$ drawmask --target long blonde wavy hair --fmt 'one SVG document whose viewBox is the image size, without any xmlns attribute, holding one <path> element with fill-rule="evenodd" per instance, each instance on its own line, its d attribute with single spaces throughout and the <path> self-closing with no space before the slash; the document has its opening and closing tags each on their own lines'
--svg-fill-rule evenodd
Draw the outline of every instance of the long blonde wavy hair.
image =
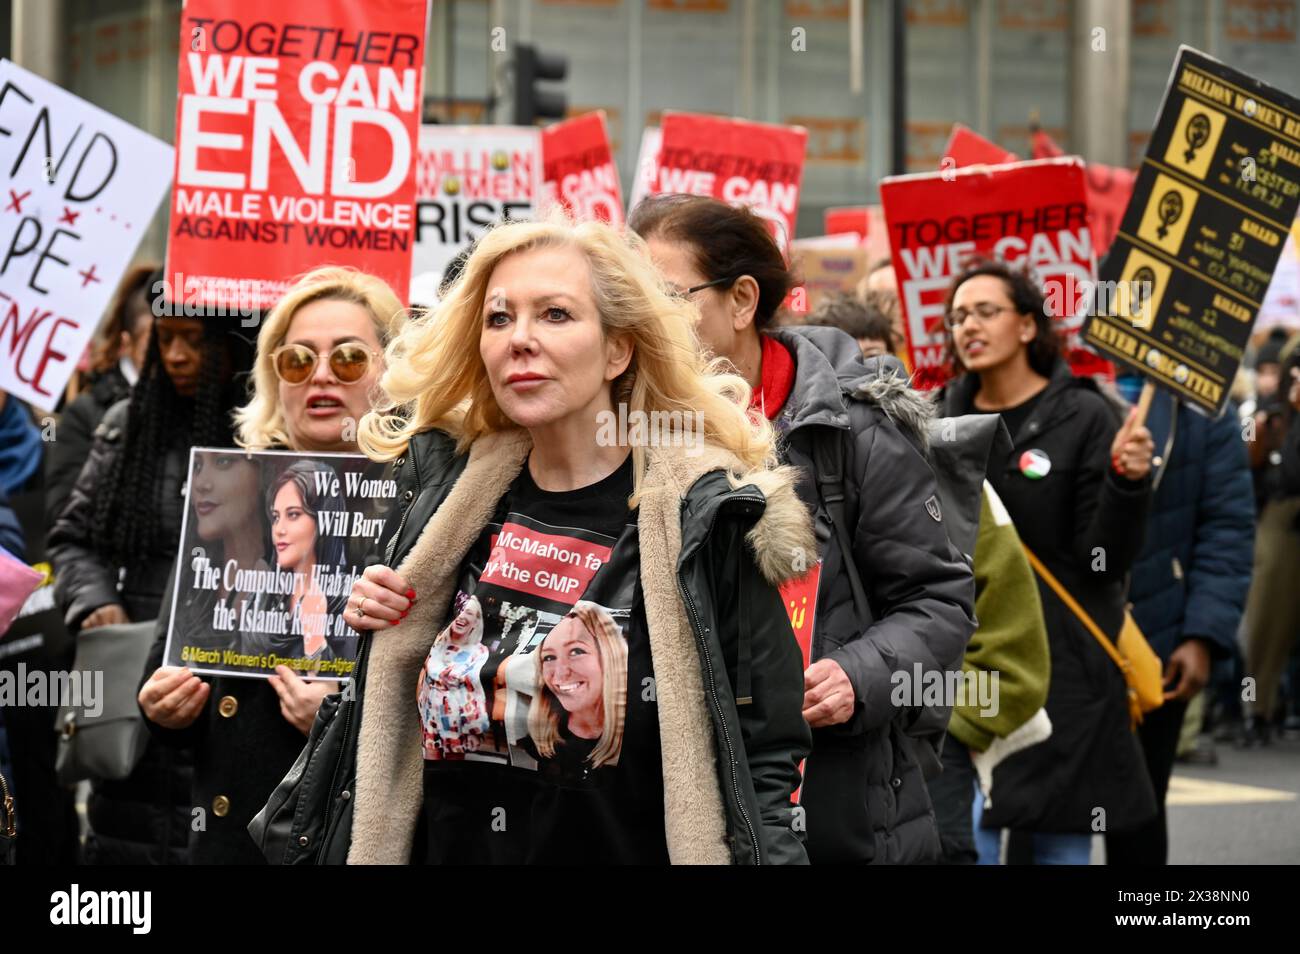
<svg viewBox="0 0 1300 954">
<path fill-rule="evenodd" d="M 253 373 L 254 393 L 249 403 L 236 411 L 237 443 L 246 449 L 263 449 L 276 446 L 290 446 L 291 442 L 279 397 L 279 381 L 274 369 L 272 353 L 283 343 L 294 315 L 307 304 L 319 301 L 341 301 L 358 305 L 369 311 L 382 347 L 388 345 L 405 319 L 405 309 L 401 301 L 384 280 L 353 268 L 330 266 L 316 269 L 302 275 L 276 304 L 263 322 L 257 338 L 257 353 Z M 372 394 L 372 407 L 376 399 Z"/>
<path fill-rule="evenodd" d="M 605 336 L 626 335 L 632 340 L 632 357 L 627 370 L 610 384 L 613 403 L 658 419 L 702 420 L 704 433 L 693 438 L 731 452 L 745 471 L 770 466 L 775 459 L 773 430 L 762 416 L 747 413 L 752 388 L 723 361 L 704 356 L 696 332 L 700 314 L 691 303 L 671 295 L 651 263 L 643 241 L 633 233 L 622 235 L 600 222 L 573 223 L 558 216 L 542 222 L 503 224 L 485 233 L 455 283 L 432 313 L 410 320 L 388 346 L 381 387 L 390 403 L 363 416 L 357 437 L 362 451 L 375 460 L 390 460 L 404 453 L 414 435 L 437 427 L 456 437 L 461 452 L 485 434 L 515 427 L 497 404 L 478 346 L 483 320 L 483 308 L 493 270 L 506 256 L 534 249 L 571 246 L 582 252 L 590 267 L 592 292 Z M 633 445 L 635 488 L 629 505 L 636 505 L 645 471 L 645 446 Z"/>
</svg>

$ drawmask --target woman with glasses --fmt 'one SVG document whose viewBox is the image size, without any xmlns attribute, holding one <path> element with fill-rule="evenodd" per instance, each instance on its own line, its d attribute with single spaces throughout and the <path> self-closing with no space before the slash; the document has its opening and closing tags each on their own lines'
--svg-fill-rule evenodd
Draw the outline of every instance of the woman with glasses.
<svg viewBox="0 0 1300 954">
<path fill-rule="evenodd" d="M 952 281 L 946 302 L 947 344 L 955 377 L 941 393 L 944 414 L 1000 413 L 1010 432 L 1015 448 L 1004 461 L 990 461 L 988 479 L 1007 508 L 1023 541 L 1114 642 L 1124 620 L 1126 575 L 1142 545 L 1151 491 L 1152 439 L 1131 413 L 1124 422 L 1091 379 L 1074 377 L 1064 358 L 1043 291 L 1031 275 L 994 259 L 975 259 Z M 1088 629 L 1040 578 L 1039 587 L 1050 649 L 1051 673 L 1046 707 L 1053 735 L 998 764 L 993 787 L 997 795 L 983 817 L 985 829 L 1013 828 L 1008 858 L 1043 864 L 1088 864 L 1094 831 L 1121 831 L 1141 825 L 1155 814 L 1156 806 L 1141 746 L 1131 729 L 1125 678 Z M 980 853 L 997 851 L 985 838 Z"/>
<path fill-rule="evenodd" d="M 805 557 L 816 599 L 802 713 L 814 732 L 800 803 L 807 811 L 807 848 L 812 863 L 923 863 L 940 857 L 939 835 L 923 776 L 926 765 L 938 768 L 935 746 L 948 717 L 946 708 L 892 704 L 898 679 L 933 678 L 958 667 L 972 630 L 973 576 L 961 553 L 949 542 L 934 476 L 924 454 L 928 401 L 910 388 L 897 360 L 884 356 L 865 364 L 856 341 L 835 327 L 776 327 L 775 314 L 793 282 L 783 257 L 762 218 L 708 197 L 676 195 L 647 199 L 635 208 L 628 225 L 646 239 L 649 251 L 665 280 L 698 309 L 702 345 L 734 366 L 753 388 L 752 412 L 771 421 L 779 435 L 778 453 L 799 470 L 798 495 L 814 516 L 819 548 Z"/>
<path fill-rule="evenodd" d="M 247 449 L 356 452 L 357 421 L 369 410 L 383 369 L 382 350 L 404 321 L 404 305 L 381 279 L 351 269 L 328 267 L 304 275 L 271 310 L 259 331 L 252 400 L 236 412 L 239 444 Z M 155 736 L 178 746 L 192 746 L 195 754 L 194 806 L 204 811 L 205 826 L 189 836 L 192 864 L 265 863 L 245 828 L 296 759 L 323 697 L 339 687 L 332 680 L 306 681 L 284 665 L 267 681 L 237 677 L 200 677 L 183 668 L 162 666 L 168 614 L 166 606 L 138 701 Z"/>
</svg>

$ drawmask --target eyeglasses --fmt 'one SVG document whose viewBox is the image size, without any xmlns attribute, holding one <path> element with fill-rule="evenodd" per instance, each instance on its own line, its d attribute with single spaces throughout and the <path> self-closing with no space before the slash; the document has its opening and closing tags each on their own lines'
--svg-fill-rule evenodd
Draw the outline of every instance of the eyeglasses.
<svg viewBox="0 0 1300 954">
<path fill-rule="evenodd" d="M 964 308 L 955 308 L 944 316 L 948 328 L 954 330 L 961 326 L 968 316 L 974 315 L 980 323 L 986 323 L 1002 312 L 1013 310 L 1011 306 L 999 305 L 988 303 L 979 303 L 970 309 Z"/>
<path fill-rule="evenodd" d="M 684 290 L 674 290 L 673 295 L 678 298 L 686 300 L 698 292 L 705 289 L 732 284 L 737 279 L 733 276 L 728 276 L 693 286 Z"/>
<path fill-rule="evenodd" d="M 320 355 L 304 344 L 286 344 L 272 352 L 272 362 L 278 377 L 285 383 L 292 386 L 303 385 L 314 375 Z M 372 360 L 379 357 L 381 353 L 372 351 L 355 342 L 344 342 L 334 347 L 328 354 L 330 372 L 343 384 L 353 384 L 364 378 L 370 369 Z"/>
</svg>

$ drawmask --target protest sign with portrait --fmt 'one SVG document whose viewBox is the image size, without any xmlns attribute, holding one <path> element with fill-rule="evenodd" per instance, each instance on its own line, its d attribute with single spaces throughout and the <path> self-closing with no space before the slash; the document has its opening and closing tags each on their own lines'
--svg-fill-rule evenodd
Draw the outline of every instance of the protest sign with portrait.
<svg viewBox="0 0 1300 954">
<path fill-rule="evenodd" d="M 387 467 L 359 455 L 197 448 L 191 450 L 187 494 L 164 664 L 187 667 L 196 672 L 255 677 L 271 676 L 283 664 L 307 677 L 340 678 L 350 675 L 357 655 L 357 635 L 343 615 L 352 586 L 367 565 L 378 558 L 387 514 L 397 491 Z"/>
<path fill-rule="evenodd" d="M 1101 275 L 1103 282 L 1143 289 L 1139 294 L 1115 297 L 1097 311 L 1086 332 L 1086 341 L 1208 415 L 1218 415 L 1226 406 L 1238 368 L 1300 204 L 1300 100 L 1189 48 L 1181 48 L 1128 206 Z"/>
<path fill-rule="evenodd" d="M 653 720 L 654 685 L 645 642 L 634 652 L 627 639 L 639 570 L 635 523 L 627 523 L 618 535 L 553 524 L 511 510 L 492 522 L 467 556 L 448 624 L 436 637 L 422 669 L 418 699 L 426 765 L 476 761 L 538 773 L 538 777 L 571 787 L 605 785 L 611 768 L 618 765 L 626 733 Z M 546 513 L 558 523 L 567 522 L 561 513 Z"/>
</svg>

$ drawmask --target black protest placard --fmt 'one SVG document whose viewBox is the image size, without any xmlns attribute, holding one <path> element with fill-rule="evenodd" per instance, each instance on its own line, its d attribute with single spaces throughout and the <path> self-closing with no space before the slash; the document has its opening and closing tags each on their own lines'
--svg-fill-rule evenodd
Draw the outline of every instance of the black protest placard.
<svg viewBox="0 0 1300 954">
<path fill-rule="evenodd" d="M 1224 409 L 1251 330 L 1300 202 L 1300 100 L 1185 46 L 1180 49 L 1136 184 L 1114 245 L 1100 271 L 1100 290 L 1117 289 L 1117 293 L 1100 300 L 1084 338 L 1104 355 L 1132 368 L 1204 413 L 1216 415 Z"/>
<path fill-rule="evenodd" d="M 370 563 L 377 562 L 387 514 L 397 491 L 387 465 L 375 463 L 360 455 L 198 448 L 191 450 L 187 496 L 164 663 L 206 673 L 268 678 L 282 664 L 306 677 L 345 678 L 352 673 L 357 653 L 357 635 L 344 616 L 353 583 Z"/>
</svg>

